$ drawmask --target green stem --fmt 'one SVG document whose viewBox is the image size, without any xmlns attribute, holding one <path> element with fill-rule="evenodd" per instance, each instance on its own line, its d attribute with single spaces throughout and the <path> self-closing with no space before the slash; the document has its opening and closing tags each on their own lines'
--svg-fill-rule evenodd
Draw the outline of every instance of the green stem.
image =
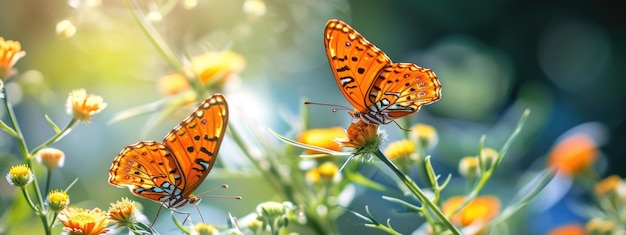
<svg viewBox="0 0 626 235">
<path fill-rule="evenodd" d="M 378 149 L 374 153 L 377 157 L 391 169 L 401 180 L 412 192 L 413 194 L 419 198 L 421 202 L 427 206 L 439 219 L 453 234 L 458 235 L 462 234 L 458 230 L 448 219 L 434 203 L 428 199 L 428 198 L 414 182 L 406 175 L 400 171 L 396 165 L 392 162 Z"/>
<path fill-rule="evenodd" d="M 46 194 L 50 192 L 49 190 L 50 186 L 51 179 L 52 169 L 48 169 L 47 171 L 47 175 L 45 189 L 44 193 Z"/>
<path fill-rule="evenodd" d="M 68 134 L 77 123 L 79 123 L 79 119 L 73 118 L 63 129 L 45 142 L 38 146 L 29 152 L 31 156 L 35 154 L 40 150 L 51 145 L 52 144 L 58 141 Z"/>
<path fill-rule="evenodd" d="M 25 139 L 17 121 L 17 119 L 13 109 L 6 92 L 7 89 L 2 89 L 3 99 L 8 116 L 17 136 L 17 141 L 22 155 L 25 163 L 28 165 L 30 169 L 33 169 L 32 164 L 31 154 L 29 153 L 27 145 Z M 32 184 L 38 201 L 40 206 L 39 208 L 35 206 L 32 202 L 29 197 L 27 199 L 29 203 L 35 212 L 39 215 L 42 220 L 46 234 L 46 235 L 50 235 L 51 232 L 48 226 L 45 210 L 45 206 L 42 198 L 37 179 L 36 174 L 33 173 L 33 182 Z M 28 196 L 25 190 L 25 188 L 22 188 L 25 196 Z"/>
</svg>

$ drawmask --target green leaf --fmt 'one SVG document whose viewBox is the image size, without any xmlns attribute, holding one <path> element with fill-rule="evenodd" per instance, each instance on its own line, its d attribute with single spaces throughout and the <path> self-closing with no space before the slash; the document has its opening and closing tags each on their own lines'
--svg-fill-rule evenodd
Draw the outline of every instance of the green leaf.
<svg viewBox="0 0 626 235">
<path fill-rule="evenodd" d="M 0 128 L 12 136 L 17 138 L 18 137 L 17 132 L 7 125 L 1 120 L 0 121 Z"/>
<path fill-rule="evenodd" d="M 43 116 L 45 117 L 45 119 L 50 127 L 54 130 L 56 134 L 58 134 L 62 131 L 61 130 L 50 118 L 47 114 Z"/>
</svg>

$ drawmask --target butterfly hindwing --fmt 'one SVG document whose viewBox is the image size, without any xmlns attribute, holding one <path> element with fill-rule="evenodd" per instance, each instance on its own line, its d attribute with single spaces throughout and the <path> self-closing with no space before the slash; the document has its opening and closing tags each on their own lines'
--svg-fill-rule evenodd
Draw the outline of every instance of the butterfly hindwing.
<svg viewBox="0 0 626 235">
<path fill-rule="evenodd" d="M 427 104 L 437 101 L 440 97 L 441 85 L 435 74 L 432 70 L 415 65 L 411 63 L 397 63 L 382 69 L 375 83 L 371 88 L 369 97 L 371 103 L 380 104 L 384 108 L 380 111 L 386 119 L 382 123 L 387 123 L 394 119 L 419 111 L 421 106 Z M 389 105 L 384 104 L 389 103 Z"/>
<path fill-rule="evenodd" d="M 173 185 L 180 181 L 181 175 L 174 158 L 169 150 L 163 144 L 153 141 L 144 141 L 125 147 L 115 159 L 110 170 L 109 182 L 114 185 L 120 187 L 130 187 L 132 194 L 158 202 L 168 199 L 168 191 L 171 191 Z"/>
</svg>

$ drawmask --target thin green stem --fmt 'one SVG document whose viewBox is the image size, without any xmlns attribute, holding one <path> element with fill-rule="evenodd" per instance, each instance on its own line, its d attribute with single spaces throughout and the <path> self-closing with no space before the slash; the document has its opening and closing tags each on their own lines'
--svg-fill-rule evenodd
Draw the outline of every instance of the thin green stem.
<svg viewBox="0 0 626 235">
<path fill-rule="evenodd" d="M 38 146 L 29 152 L 31 156 L 35 154 L 40 150 L 51 145 L 52 144 L 58 141 L 68 134 L 72 129 L 75 125 L 79 123 L 79 119 L 73 118 L 63 129 L 45 142 Z"/>
<path fill-rule="evenodd" d="M 39 210 L 33 202 L 27 192 L 25 186 L 21 186 L 23 187 L 20 187 L 24 197 L 29 205 L 33 210 L 37 212 Z"/>
<path fill-rule="evenodd" d="M 25 163 L 29 166 L 30 169 L 33 169 L 32 164 L 32 159 L 27 146 L 25 139 L 17 121 L 16 116 L 8 97 L 6 91 L 8 89 L 2 89 L 3 99 L 7 113 L 14 131 L 15 131 L 19 148 L 22 155 Z M 36 174 L 33 173 L 33 181 L 32 186 L 35 192 L 35 195 L 39 204 L 39 208 L 35 206 L 30 199 L 30 197 L 26 197 L 34 211 L 39 215 L 42 220 L 46 235 L 49 235 L 51 232 L 48 226 L 47 227 L 48 222 L 47 222 L 45 206 L 42 198 L 37 179 Z M 24 188 L 22 188 L 25 196 L 28 196 Z"/>
<path fill-rule="evenodd" d="M 428 198 L 414 182 L 406 175 L 400 171 L 396 165 L 392 162 L 378 149 L 374 153 L 377 157 L 391 169 L 400 179 L 412 192 L 415 196 L 419 198 L 421 202 L 427 206 L 438 218 L 453 234 L 458 235 L 462 234 L 458 230 L 448 219 L 434 203 L 428 199 Z"/>
</svg>

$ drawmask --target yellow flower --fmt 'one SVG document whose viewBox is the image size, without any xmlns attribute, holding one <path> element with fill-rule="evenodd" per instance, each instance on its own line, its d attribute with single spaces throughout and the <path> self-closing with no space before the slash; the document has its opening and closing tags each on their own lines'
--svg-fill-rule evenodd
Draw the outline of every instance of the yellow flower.
<svg viewBox="0 0 626 235">
<path fill-rule="evenodd" d="M 459 212 L 450 218 L 450 221 L 463 227 L 471 225 L 485 225 L 499 213 L 500 209 L 500 203 L 498 198 L 493 196 L 479 196 L 475 199 Z M 451 214 L 455 210 L 463 203 L 464 197 L 460 196 L 455 196 L 448 199 L 442 206 L 442 212 L 447 215 Z M 477 234 L 487 234 L 483 227 Z"/>
<path fill-rule="evenodd" d="M 97 208 L 91 210 L 80 208 L 72 207 L 68 207 L 60 212 L 58 218 L 63 223 L 64 227 L 64 231 L 66 231 L 71 235 L 93 235 L 104 234 L 109 230 L 105 228 L 108 223 L 106 212 L 102 211 Z"/>
<path fill-rule="evenodd" d="M 69 94 L 66 105 L 67 113 L 71 115 L 76 119 L 80 121 L 90 122 L 91 116 L 98 113 L 104 109 L 108 104 L 104 103 L 102 97 L 90 94 L 87 94 L 85 89 L 79 89 L 71 92 Z"/>
<path fill-rule="evenodd" d="M 255 234 L 257 234 L 257 230 L 263 226 L 263 222 L 257 219 L 254 219 L 249 222 L 247 227 Z"/>
<path fill-rule="evenodd" d="M 410 128 L 410 135 L 411 139 L 415 141 L 419 141 L 419 142 L 423 148 L 427 150 L 432 148 L 437 145 L 438 141 L 438 136 L 437 132 L 435 128 L 429 125 L 423 124 L 416 124 Z"/>
<path fill-rule="evenodd" d="M 108 211 L 109 219 L 119 224 L 120 226 L 127 227 L 135 223 L 136 219 L 135 214 L 138 210 L 137 206 L 135 202 L 124 197 L 120 200 L 115 202 L 116 203 L 111 203 Z"/>
<path fill-rule="evenodd" d="M 189 68 L 198 78 L 201 83 L 205 85 L 214 85 L 221 87 L 231 78 L 235 76 L 243 70 L 245 66 L 245 58 L 237 53 L 230 51 L 226 51 L 224 52 L 210 52 L 196 56 L 191 59 Z M 188 82 L 184 75 L 173 72 L 162 77 L 157 83 L 157 88 L 162 94 L 169 95 L 176 94 L 182 91 L 188 90 L 190 87 Z"/>
<path fill-rule="evenodd" d="M 613 233 L 613 230 L 615 230 L 617 226 L 616 226 L 615 222 L 607 220 L 602 218 L 597 218 L 597 217 L 589 220 L 586 225 L 586 229 L 589 233 L 588 234 L 610 235 L 615 234 L 620 234 L 618 233 Z"/>
<path fill-rule="evenodd" d="M 340 127 L 330 127 L 332 128 L 315 129 L 311 129 L 304 132 L 297 136 L 297 141 L 302 143 L 319 147 L 335 151 L 341 151 L 341 148 L 338 143 L 335 142 L 335 139 L 345 136 L 344 130 Z M 323 153 L 315 150 L 306 149 L 306 154 L 320 154 Z"/>
<path fill-rule="evenodd" d="M 64 152 L 58 149 L 48 147 L 50 148 L 44 148 L 38 151 L 36 157 L 37 162 L 47 167 L 48 171 L 64 165 L 64 159 L 65 157 Z"/>
<path fill-rule="evenodd" d="M 384 135 L 378 132 L 378 125 L 374 124 L 370 124 L 360 120 L 357 122 L 352 124 L 347 128 L 346 133 L 347 139 L 338 139 L 340 146 L 346 147 L 355 148 L 354 154 L 365 154 L 372 153 L 377 150 Z"/>
<path fill-rule="evenodd" d="M 330 162 L 325 162 L 317 168 L 320 176 L 328 180 L 332 180 L 338 172 L 339 169 L 334 163 Z"/>
<path fill-rule="evenodd" d="M 2 37 L 0 37 L 0 79 L 5 80 L 13 75 L 16 71 L 12 68 L 17 62 L 21 58 L 26 55 L 26 51 L 21 51 L 21 46 L 20 42 L 11 40 L 6 40 Z"/>
<path fill-rule="evenodd" d="M 47 197 L 47 202 L 51 210 L 58 212 L 64 209 L 68 206 L 70 202 L 70 198 L 66 191 L 62 190 L 55 189 L 50 192 L 49 193 Z"/>
<path fill-rule="evenodd" d="M 483 170 L 489 170 L 497 160 L 499 156 L 499 153 L 495 150 L 491 148 L 483 148 L 481 152 L 482 157 L 481 159 L 483 162 L 483 166 L 485 169 Z"/>
<path fill-rule="evenodd" d="M 476 178 L 480 173 L 479 159 L 476 157 L 472 156 L 468 156 L 461 159 L 459 163 L 459 172 L 460 174 L 468 179 L 472 180 Z"/>
<path fill-rule="evenodd" d="M 598 156 L 599 152 L 596 144 L 590 137 L 584 134 L 574 134 L 562 140 L 554 146 L 548 155 L 548 166 L 568 176 L 576 175 L 585 171 L 593 165 Z"/>
<path fill-rule="evenodd" d="M 22 165 L 11 166 L 9 172 L 6 177 L 9 183 L 14 186 L 22 187 L 28 184 L 33 181 L 33 174 L 31 170 L 26 164 L 22 164 Z"/>
<path fill-rule="evenodd" d="M 549 235 L 585 235 L 586 233 L 584 226 L 583 226 L 579 224 L 568 224 L 566 225 L 560 226 L 556 228 L 551 230 L 548 234 Z"/>
<path fill-rule="evenodd" d="M 621 183 L 623 185 L 622 180 L 619 176 L 615 175 L 612 175 L 608 177 L 599 182 L 594 186 L 596 194 L 600 195 L 604 195 L 613 192 L 617 192 L 618 187 Z"/>
<path fill-rule="evenodd" d="M 416 147 L 414 142 L 407 140 L 398 140 L 400 141 L 395 141 L 390 143 L 384 151 L 385 156 L 391 160 L 394 160 L 403 158 L 407 158 L 414 152 Z"/>
<path fill-rule="evenodd" d="M 215 235 L 219 234 L 219 231 L 212 225 L 204 223 L 198 223 L 194 225 L 193 225 L 191 230 L 190 233 L 192 235 Z"/>
</svg>

